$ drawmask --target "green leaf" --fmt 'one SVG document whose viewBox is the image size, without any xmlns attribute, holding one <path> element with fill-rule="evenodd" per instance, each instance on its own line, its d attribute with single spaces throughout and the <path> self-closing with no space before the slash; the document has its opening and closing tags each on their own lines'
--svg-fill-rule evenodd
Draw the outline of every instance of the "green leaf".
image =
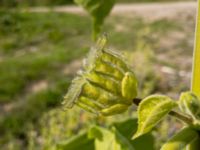
<svg viewBox="0 0 200 150">
<path fill-rule="evenodd" d="M 129 143 L 130 142 L 114 128 L 110 130 L 103 128 L 95 126 L 89 130 L 88 135 L 90 138 L 94 138 L 95 140 L 95 150 L 134 150 L 133 146 Z"/>
<path fill-rule="evenodd" d="M 198 136 L 195 138 L 194 139 L 191 143 L 187 145 L 186 150 L 199 150 L 200 146 L 200 137 Z"/>
<path fill-rule="evenodd" d="M 200 119 L 200 101 L 198 97 L 193 93 L 189 91 L 190 92 L 183 92 L 180 97 L 179 102 L 179 106 L 180 110 L 190 116 L 194 119 Z"/>
<path fill-rule="evenodd" d="M 166 96 L 157 95 L 153 95 L 146 98 L 139 104 L 138 111 L 138 128 L 136 133 L 133 137 L 133 139 L 134 139 L 142 135 L 147 133 L 163 118 L 176 106 L 177 106 L 176 102 L 175 102 L 168 97 Z"/>
<path fill-rule="evenodd" d="M 163 146 L 161 149 L 162 150 L 182 150 L 188 147 L 191 148 L 195 146 L 196 146 L 196 142 L 195 140 L 198 138 L 198 133 L 196 131 L 189 127 L 185 127 L 187 128 L 184 128 L 178 133 L 174 136 L 165 144 Z M 192 149 L 195 150 L 199 150 L 197 149 Z M 195 145 L 193 145 L 194 143 Z"/>
<path fill-rule="evenodd" d="M 103 23 L 105 18 L 110 12 L 115 2 L 115 0 L 74 0 L 74 2 L 81 6 L 89 13 L 92 18 L 93 28 L 93 38 L 95 41 L 97 37 L 101 30 L 101 27 Z"/>
<path fill-rule="evenodd" d="M 114 123 L 113 125 L 121 135 L 127 139 L 135 149 L 136 150 L 146 150 L 147 148 L 147 144 L 148 146 L 148 150 L 155 150 L 155 142 L 154 137 L 150 134 L 145 134 L 145 135 L 138 138 L 134 140 L 131 140 L 132 135 L 136 132 L 137 128 L 137 119 L 135 118 L 130 118 L 132 119 L 128 118 L 130 119 L 126 119 L 123 121 Z"/>
<path fill-rule="evenodd" d="M 200 97 L 200 68 L 199 70 L 200 62 L 200 0 L 198 0 L 198 8 L 199 8 L 197 12 L 197 18 L 196 22 L 197 20 L 196 31 L 196 35 L 195 42 L 196 40 L 194 47 L 195 47 L 194 50 L 194 55 L 193 70 L 192 85 L 192 90 L 196 95 Z"/>
<path fill-rule="evenodd" d="M 94 139 L 92 139 L 88 138 L 88 136 L 87 132 L 82 132 L 84 133 L 78 134 L 78 135 L 71 138 L 69 140 L 63 141 L 57 144 L 57 149 L 60 150 L 80 150 L 78 149 L 85 150 L 94 150 Z"/>
</svg>

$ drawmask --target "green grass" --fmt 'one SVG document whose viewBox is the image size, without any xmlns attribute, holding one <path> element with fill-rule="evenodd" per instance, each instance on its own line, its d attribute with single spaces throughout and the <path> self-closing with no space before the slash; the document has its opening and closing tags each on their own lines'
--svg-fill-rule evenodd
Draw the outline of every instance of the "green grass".
<svg viewBox="0 0 200 150">
<path fill-rule="evenodd" d="M 36 13 L 0 12 L 0 60 L 1 58 L 0 67 L 0 102 L 2 107 L 9 105 L 14 105 L 13 109 L 2 114 L 0 118 L 0 134 L 6 134 L 9 132 L 12 134 L 23 134 L 27 125 L 31 122 L 36 120 L 41 116 L 43 112 L 60 104 L 62 97 L 66 92 L 71 77 L 63 74 L 62 69 L 70 62 L 75 59 L 79 59 L 84 54 L 88 51 L 88 42 L 90 38 L 90 24 L 88 18 L 68 14 L 50 13 L 42 14 Z M 41 80 L 45 80 L 48 84 L 48 88 L 36 93 L 31 92 L 30 86 Z M 77 20 L 83 20 L 80 22 Z"/>
<path fill-rule="evenodd" d="M 69 4 L 72 5 L 74 4 L 73 0 L 44 0 L 40 1 L 42 0 L 35 0 L 25 1 L 21 2 L 23 1 L 11 0 L 1 0 L 0 3 L 0 8 L 2 7 L 6 8 L 15 7 L 25 7 L 29 6 L 27 7 L 42 6 L 50 6 L 50 7 L 54 6 L 69 5 Z M 160 2 L 170 2 L 187 1 L 196 1 L 194 0 L 116 0 L 117 3 L 137 3 Z"/>
<path fill-rule="evenodd" d="M 0 54 L 2 60 L 0 68 L 1 77 L 0 75 L 0 84 L 4 86 L 0 86 L 0 102 L 6 102 L 13 101 L 13 99 L 19 95 L 23 94 L 26 90 L 27 84 L 39 79 L 53 76 L 61 67 L 69 62 L 74 59 L 78 57 L 86 51 L 85 49 L 80 47 L 80 41 L 84 35 L 88 35 L 90 30 L 85 27 L 89 26 L 89 22 L 85 18 L 80 24 L 75 21 L 79 19 L 79 17 L 71 15 L 58 14 L 50 13 L 46 14 L 42 14 L 10 13 L 5 13 L 1 12 L 0 15 L 0 36 L 1 40 L 0 45 L 1 49 Z"/>
</svg>

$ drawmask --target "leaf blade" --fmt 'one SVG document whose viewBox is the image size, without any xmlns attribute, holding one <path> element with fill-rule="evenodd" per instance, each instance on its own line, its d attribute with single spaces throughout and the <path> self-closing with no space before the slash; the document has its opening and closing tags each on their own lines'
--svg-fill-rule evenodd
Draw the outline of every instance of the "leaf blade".
<svg viewBox="0 0 200 150">
<path fill-rule="evenodd" d="M 89 130 L 88 135 L 90 138 L 94 138 L 95 140 L 95 150 L 134 150 L 134 148 L 128 140 L 115 128 L 114 127 L 110 130 L 98 126 L 94 126 Z"/>
<path fill-rule="evenodd" d="M 170 110 L 177 106 L 176 102 L 175 102 L 168 97 L 167 96 L 157 95 L 153 95 L 144 99 L 140 104 L 138 108 L 138 128 L 136 133 L 133 137 L 133 139 L 134 139 L 142 135 L 147 133 L 163 118 L 168 114 Z"/>
<path fill-rule="evenodd" d="M 181 150 L 187 147 L 188 143 L 189 144 L 195 140 L 198 136 L 197 132 L 189 127 L 185 127 L 187 128 L 184 128 L 171 138 L 167 143 L 162 146 L 161 150 Z"/>
</svg>

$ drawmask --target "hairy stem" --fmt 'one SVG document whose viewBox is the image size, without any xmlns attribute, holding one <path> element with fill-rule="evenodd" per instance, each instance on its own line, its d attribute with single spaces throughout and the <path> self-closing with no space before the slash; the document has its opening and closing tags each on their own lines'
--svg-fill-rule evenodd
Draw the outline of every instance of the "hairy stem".
<svg viewBox="0 0 200 150">
<path fill-rule="evenodd" d="M 175 118 L 184 122 L 188 124 L 192 124 L 193 121 L 192 118 L 186 116 L 175 111 L 170 111 L 169 114 L 171 116 L 175 117 Z M 133 101 L 134 104 L 138 106 L 139 104 L 142 100 L 141 98 L 134 98 Z"/>
</svg>

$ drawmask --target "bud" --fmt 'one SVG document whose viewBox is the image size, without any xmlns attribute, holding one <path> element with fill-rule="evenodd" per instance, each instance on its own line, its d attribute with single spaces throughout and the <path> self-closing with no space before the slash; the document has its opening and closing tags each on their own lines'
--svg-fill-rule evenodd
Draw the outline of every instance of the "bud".
<svg viewBox="0 0 200 150">
<path fill-rule="evenodd" d="M 132 99 L 134 99 L 137 95 L 137 81 L 135 75 L 125 62 L 121 56 L 117 53 L 110 50 L 105 49 L 106 38 L 101 38 L 98 42 L 95 48 L 92 49 L 89 54 L 87 59 L 86 59 L 84 67 L 81 74 L 73 80 L 68 92 L 64 98 L 64 102 L 63 103 L 65 107 L 71 107 L 75 104 L 80 107 L 90 112 L 107 116 L 116 114 L 121 113 L 127 110 L 132 103 Z"/>
<path fill-rule="evenodd" d="M 200 100 L 194 93 L 190 92 L 185 92 L 181 94 L 179 102 L 179 106 L 181 110 L 182 111 L 193 118 L 194 119 L 199 119 L 200 117 Z"/>
</svg>

